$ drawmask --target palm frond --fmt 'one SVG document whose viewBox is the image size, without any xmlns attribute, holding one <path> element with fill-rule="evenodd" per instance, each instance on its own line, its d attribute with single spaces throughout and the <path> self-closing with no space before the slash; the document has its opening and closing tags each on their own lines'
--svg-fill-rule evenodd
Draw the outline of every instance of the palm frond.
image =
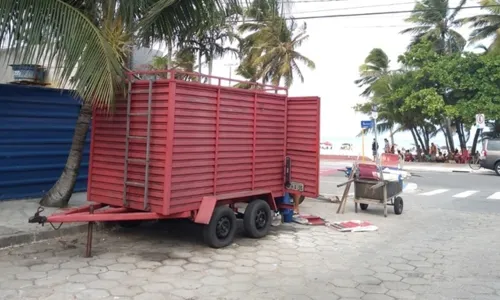
<svg viewBox="0 0 500 300">
<path fill-rule="evenodd" d="M 34 63 L 45 60 L 48 65 L 53 65 L 53 78 L 63 86 L 71 82 L 77 93 L 83 100 L 88 101 L 99 107 L 111 107 L 114 102 L 116 89 L 122 87 L 123 70 L 121 62 L 124 54 L 119 52 L 109 41 L 104 32 L 93 23 L 84 13 L 67 2 L 62 0 L 26 1 L 5 0 L 0 3 L 0 37 L 9 60 L 27 63 Z"/>
</svg>

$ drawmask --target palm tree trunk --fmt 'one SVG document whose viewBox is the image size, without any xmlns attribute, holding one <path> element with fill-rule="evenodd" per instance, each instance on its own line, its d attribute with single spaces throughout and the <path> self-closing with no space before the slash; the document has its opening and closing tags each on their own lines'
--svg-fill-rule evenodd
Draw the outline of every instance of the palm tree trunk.
<svg viewBox="0 0 500 300">
<path fill-rule="evenodd" d="M 92 119 L 92 108 L 90 103 L 85 102 L 81 107 L 76 124 L 72 144 L 65 167 L 60 177 L 54 185 L 42 198 L 40 202 L 41 205 L 49 207 L 63 207 L 67 205 L 72 195 L 73 191 L 79 171 L 87 133 Z"/>
<path fill-rule="evenodd" d="M 391 141 L 391 145 L 394 145 L 394 136 L 393 136 L 394 134 L 392 126 L 389 128 L 390 137 Z"/>
<path fill-rule="evenodd" d="M 410 129 L 413 139 L 414 139 L 414 143 L 416 147 L 419 147 L 419 142 L 413 128 Z"/>
<path fill-rule="evenodd" d="M 172 68 L 172 64 L 173 48 L 172 42 L 173 41 L 169 40 L 167 42 L 167 69 L 171 69 Z"/>
<path fill-rule="evenodd" d="M 446 131 L 443 126 L 440 126 L 440 130 L 442 131 L 444 136 L 445 136 L 445 141 L 448 152 L 449 153 L 453 152 L 452 151 L 450 148 L 449 142 L 448 140 Z"/>
<path fill-rule="evenodd" d="M 198 54 L 198 71 L 199 75 L 198 73 L 199 82 L 202 82 L 202 75 L 201 77 L 202 69 L 202 55 L 201 50 Z"/>
<path fill-rule="evenodd" d="M 454 143 L 453 136 L 451 129 L 451 124 L 449 119 L 447 117 L 445 120 L 445 127 L 444 125 L 445 135 L 446 139 L 448 140 L 450 153 L 454 153 L 453 152 L 455 149 Z"/>
<path fill-rule="evenodd" d="M 213 72 L 213 62 L 214 61 L 210 60 L 208 62 L 208 74 L 211 76 Z M 209 81 L 209 83 L 212 84 L 212 79 L 210 76 Z"/>
<path fill-rule="evenodd" d="M 425 144 L 422 139 L 419 133 L 417 128 L 414 128 L 414 130 L 420 145 L 420 147 L 425 154 L 428 154 L 426 149 Z"/>
</svg>

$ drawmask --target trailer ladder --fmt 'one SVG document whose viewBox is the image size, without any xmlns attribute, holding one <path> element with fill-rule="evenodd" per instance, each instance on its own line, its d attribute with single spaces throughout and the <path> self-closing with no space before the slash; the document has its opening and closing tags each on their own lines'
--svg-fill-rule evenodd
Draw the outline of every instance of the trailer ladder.
<svg viewBox="0 0 500 300">
<path fill-rule="evenodd" d="M 151 144 L 151 134 L 152 112 L 152 94 L 153 80 L 149 80 L 148 97 L 147 112 L 131 113 L 131 105 L 132 83 L 130 80 L 128 86 L 126 117 L 126 131 L 125 148 L 124 173 L 123 206 L 128 207 L 127 191 L 128 187 L 132 186 L 135 187 L 144 187 L 144 210 L 149 210 L 150 208 L 148 199 L 149 185 L 150 148 Z M 134 136 L 130 135 L 130 124 L 132 116 L 147 116 L 147 125 L 146 136 Z M 129 157 L 129 145 L 131 139 L 146 140 L 146 148 L 145 159 L 137 159 Z M 144 164 L 145 168 L 144 182 L 129 181 L 128 176 L 128 169 L 129 163 L 138 164 Z"/>
</svg>

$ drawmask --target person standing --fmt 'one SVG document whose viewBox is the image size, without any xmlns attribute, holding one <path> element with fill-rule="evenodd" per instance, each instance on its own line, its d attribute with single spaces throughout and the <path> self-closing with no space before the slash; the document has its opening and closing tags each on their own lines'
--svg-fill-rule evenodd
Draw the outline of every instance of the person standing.
<svg viewBox="0 0 500 300">
<path fill-rule="evenodd" d="M 391 149 L 388 139 L 384 139 L 384 149 L 385 153 L 391 153 Z"/>
<path fill-rule="evenodd" d="M 430 151 L 431 159 L 432 161 L 436 161 L 437 153 L 437 148 L 435 144 L 433 143 L 431 143 Z"/>
<path fill-rule="evenodd" d="M 378 152 L 379 146 L 375 138 L 374 137 L 372 144 L 372 148 L 373 160 L 376 161 L 378 156 Z"/>
</svg>

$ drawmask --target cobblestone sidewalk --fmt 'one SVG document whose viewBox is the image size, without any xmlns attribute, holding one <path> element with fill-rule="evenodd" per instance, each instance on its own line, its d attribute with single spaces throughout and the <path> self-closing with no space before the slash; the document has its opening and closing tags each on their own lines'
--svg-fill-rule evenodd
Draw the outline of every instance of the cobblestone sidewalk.
<svg viewBox="0 0 500 300">
<path fill-rule="evenodd" d="M 376 208 L 354 217 L 351 204 L 345 216 L 334 215 L 335 205 L 319 201 L 306 201 L 302 210 L 309 213 L 320 213 L 331 221 L 343 219 L 360 218 L 371 221 L 379 227 L 379 231 L 367 233 L 340 233 L 328 227 L 313 227 L 287 224 L 273 230 L 269 236 L 260 240 L 248 239 L 240 236 L 234 245 L 224 249 L 211 249 L 202 244 L 197 226 L 176 222 L 146 225 L 136 229 L 97 233 L 95 239 L 94 258 L 83 258 L 85 236 L 74 236 L 0 251 L 0 299 L 46 300 L 91 299 L 121 300 L 192 299 L 220 300 L 239 299 L 354 299 L 373 300 L 396 299 L 472 299 L 487 300 L 500 299 L 500 264 L 499 241 L 492 236 L 500 224 L 500 218 L 496 215 L 462 213 L 437 209 L 428 212 L 408 195 L 404 214 L 400 216 L 390 215 L 384 219 Z"/>
</svg>

